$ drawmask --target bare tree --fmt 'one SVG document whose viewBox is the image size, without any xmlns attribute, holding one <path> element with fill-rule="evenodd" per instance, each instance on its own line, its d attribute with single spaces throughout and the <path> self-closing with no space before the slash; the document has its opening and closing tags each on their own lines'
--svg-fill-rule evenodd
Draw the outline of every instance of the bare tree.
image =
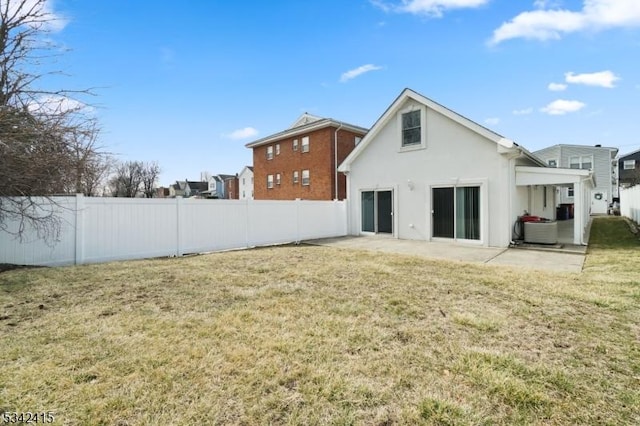
<svg viewBox="0 0 640 426">
<path fill-rule="evenodd" d="M 48 33 L 61 26 L 61 20 L 51 10 L 49 0 L 0 0 L 0 229 L 21 235 L 28 225 L 46 237 L 57 237 L 59 222 L 50 208 L 44 207 L 52 202 L 51 195 L 78 191 L 91 194 L 104 166 L 102 154 L 96 145 L 98 127 L 86 104 L 77 98 L 91 93 L 87 90 L 46 90 L 35 86 L 46 76 L 61 72 L 41 70 L 44 64 L 58 54 L 59 50 L 49 40 Z M 8 228 L 9 219 L 19 221 L 19 226 Z"/>
<path fill-rule="evenodd" d="M 150 198 L 154 197 L 155 191 L 155 186 L 160 174 L 161 170 L 157 163 L 158 162 L 152 162 L 148 163 L 144 163 L 142 170 L 142 180 L 143 192 L 146 198 Z"/>
<path fill-rule="evenodd" d="M 127 161 L 115 167 L 114 175 L 110 178 L 111 195 L 115 197 L 127 197 L 132 198 L 137 196 L 140 192 L 143 179 L 143 163 L 136 161 Z"/>
</svg>

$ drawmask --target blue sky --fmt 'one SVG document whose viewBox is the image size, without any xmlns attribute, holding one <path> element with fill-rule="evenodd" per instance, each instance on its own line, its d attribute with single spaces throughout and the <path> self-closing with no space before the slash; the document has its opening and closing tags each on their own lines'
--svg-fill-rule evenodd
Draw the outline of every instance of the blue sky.
<svg viewBox="0 0 640 426">
<path fill-rule="evenodd" d="M 200 172 L 235 173 L 253 161 L 245 143 L 287 128 L 303 111 L 369 128 L 406 86 L 511 139 L 532 151 L 558 143 L 616 146 L 623 153 L 640 148 L 640 0 L 442 0 L 204 1 L 56 0 L 49 4 L 50 11 L 62 20 L 50 37 L 71 50 L 50 67 L 64 70 L 70 76 L 44 82 L 69 88 L 95 87 L 97 95 L 91 99 L 103 130 L 101 144 L 124 160 L 158 161 L 163 171 L 160 184 L 167 185 L 178 179 L 198 179 Z"/>
</svg>

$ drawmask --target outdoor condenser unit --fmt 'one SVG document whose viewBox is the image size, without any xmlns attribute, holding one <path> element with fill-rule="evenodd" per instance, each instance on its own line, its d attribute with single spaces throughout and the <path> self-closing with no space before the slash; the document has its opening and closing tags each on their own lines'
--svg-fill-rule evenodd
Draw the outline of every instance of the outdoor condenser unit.
<svg viewBox="0 0 640 426">
<path fill-rule="evenodd" d="M 550 244 L 556 244 L 558 239 L 557 223 L 555 220 L 550 222 L 524 222 L 524 243 Z"/>
</svg>

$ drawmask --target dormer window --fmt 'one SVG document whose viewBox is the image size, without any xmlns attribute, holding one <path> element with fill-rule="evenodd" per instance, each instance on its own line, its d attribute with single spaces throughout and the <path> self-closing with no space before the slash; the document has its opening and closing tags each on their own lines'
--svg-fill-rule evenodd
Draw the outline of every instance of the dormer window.
<svg viewBox="0 0 640 426">
<path fill-rule="evenodd" d="M 402 114 L 402 147 L 409 146 L 419 145 L 422 143 L 421 136 L 422 133 L 421 128 L 421 110 L 415 110 Z"/>
</svg>

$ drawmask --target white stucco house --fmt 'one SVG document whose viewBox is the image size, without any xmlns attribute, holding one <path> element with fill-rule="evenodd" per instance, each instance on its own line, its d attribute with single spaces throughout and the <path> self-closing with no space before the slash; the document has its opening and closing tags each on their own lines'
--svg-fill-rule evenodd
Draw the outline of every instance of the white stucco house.
<svg viewBox="0 0 640 426">
<path fill-rule="evenodd" d="M 432 241 L 442 240 L 496 247 L 508 247 L 513 239 L 514 223 L 525 212 L 554 220 L 556 213 L 555 186 L 571 186 L 575 192 L 574 244 L 584 244 L 584 232 L 589 219 L 588 202 L 593 181 L 591 171 L 548 167 L 543 161 L 512 141 L 409 89 L 405 89 L 387 109 L 338 169 L 347 175 L 347 197 L 349 204 L 349 233 L 353 235 L 385 234 L 395 238 Z"/>
</svg>

